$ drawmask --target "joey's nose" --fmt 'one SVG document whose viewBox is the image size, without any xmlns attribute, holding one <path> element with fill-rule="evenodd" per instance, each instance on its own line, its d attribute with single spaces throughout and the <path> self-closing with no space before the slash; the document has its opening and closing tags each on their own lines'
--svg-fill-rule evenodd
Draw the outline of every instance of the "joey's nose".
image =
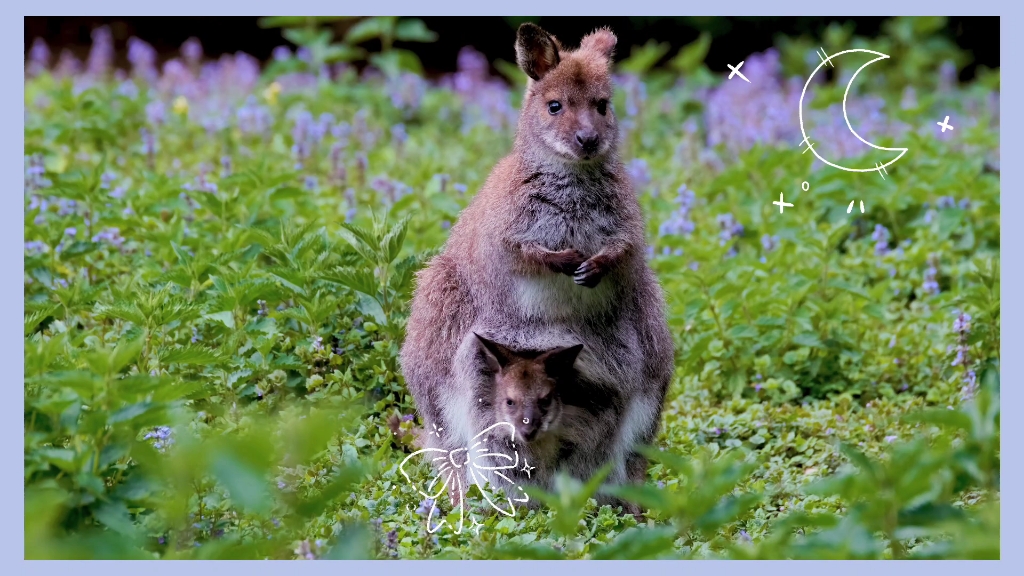
<svg viewBox="0 0 1024 576">
<path fill-rule="evenodd" d="M 535 438 L 539 430 L 538 422 L 532 417 L 525 417 L 520 421 L 519 426 L 520 433 L 526 441 L 530 441 Z"/>
<path fill-rule="evenodd" d="M 597 132 L 593 130 L 581 130 L 576 132 L 575 136 L 578 143 L 585 152 L 593 152 L 598 148 L 599 138 Z"/>
</svg>

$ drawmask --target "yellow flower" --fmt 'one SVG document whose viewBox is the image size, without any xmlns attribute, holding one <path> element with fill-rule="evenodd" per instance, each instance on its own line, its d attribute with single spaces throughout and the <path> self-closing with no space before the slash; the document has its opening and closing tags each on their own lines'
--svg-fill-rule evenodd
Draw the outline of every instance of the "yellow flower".
<svg viewBox="0 0 1024 576">
<path fill-rule="evenodd" d="M 185 115 L 188 111 L 188 101 L 183 95 L 179 95 L 175 100 L 173 104 L 173 112 L 180 115 Z"/>
<path fill-rule="evenodd" d="M 278 95 L 282 89 L 281 85 L 277 81 L 273 82 L 264 90 L 263 95 L 266 100 L 271 104 L 276 104 Z"/>
</svg>

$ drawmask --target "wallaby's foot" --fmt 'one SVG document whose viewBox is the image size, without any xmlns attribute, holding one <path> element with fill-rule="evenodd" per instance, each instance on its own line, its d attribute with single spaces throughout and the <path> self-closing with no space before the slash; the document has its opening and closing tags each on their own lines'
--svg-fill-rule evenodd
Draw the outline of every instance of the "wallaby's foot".
<svg viewBox="0 0 1024 576">
<path fill-rule="evenodd" d="M 596 258 L 592 258 L 583 262 L 573 273 L 574 280 L 576 284 L 589 288 L 596 287 L 607 273 L 607 267 L 603 265 L 601 260 Z"/>
<path fill-rule="evenodd" d="M 545 253 L 543 258 L 546 266 L 552 271 L 560 274 L 573 275 L 586 260 L 586 256 L 577 250 L 573 249 L 565 249 L 565 250 L 549 252 Z"/>
<path fill-rule="evenodd" d="M 644 515 L 640 506 L 636 504 L 632 503 L 625 503 L 623 507 L 624 513 L 628 514 L 632 514 L 634 518 L 638 524 L 646 524 L 646 518 Z"/>
</svg>

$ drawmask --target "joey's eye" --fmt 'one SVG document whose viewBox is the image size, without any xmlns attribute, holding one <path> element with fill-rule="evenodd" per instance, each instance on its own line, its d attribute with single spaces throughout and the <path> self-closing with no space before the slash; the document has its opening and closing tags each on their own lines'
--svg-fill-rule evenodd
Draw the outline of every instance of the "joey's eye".
<svg viewBox="0 0 1024 576">
<path fill-rule="evenodd" d="M 597 112 L 601 115 L 605 115 L 607 111 L 607 104 L 608 104 L 607 100 L 601 99 L 597 104 Z"/>
<path fill-rule="evenodd" d="M 547 407 L 551 402 L 551 398 L 549 397 L 543 397 L 538 400 L 538 404 L 542 407 Z"/>
<path fill-rule="evenodd" d="M 562 108 L 561 102 L 556 101 L 551 101 L 547 103 L 548 109 L 550 114 L 554 115 L 560 112 Z"/>
<path fill-rule="evenodd" d="M 516 403 L 511 399 L 507 399 L 506 402 L 506 403 L 508 406 L 512 406 Z"/>
</svg>

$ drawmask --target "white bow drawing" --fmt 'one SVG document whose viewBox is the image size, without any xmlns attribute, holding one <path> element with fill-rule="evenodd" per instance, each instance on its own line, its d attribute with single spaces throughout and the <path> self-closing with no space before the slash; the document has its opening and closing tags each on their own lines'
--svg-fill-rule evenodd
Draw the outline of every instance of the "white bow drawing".
<svg viewBox="0 0 1024 576">
<path fill-rule="evenodd" d="M 519 455 L 514 442 L 515 428 L 511 423 L 499 422 L 480 432 L 471 439 L 468 447 L 450 451 L 436 448 L 421 449 L 407 456 L 398 467 L 407 481 L 412 482 L 405 468 L 406 464 L 416 456 L 426 455 L 437 472 L 425 488 L 417 486 L 417 490 L 424 498 L 433 501 L 426 520 L 428 533 L 436 532 L 448 522 L 444 518 L 432 529 L 432 518 L 437 514 L 436 501 L 450 486 L 458 497 L 458 503 L 452 505 L 459 510 L 458 527 L 453 527 L 456 534 L 461 534 L 465 517 L 464 504 L 467 491 L 475 485 L 485 500 L 497 511 L 507 516 L 515 517 L 515 508 L 513 502 L 527 503 L 530 499 L 523 489 L 501 471 L 515 469 L 519 466 Z M 489 471 L 516 488 L 522 493 L 523 499 L 513 499 L 497 486 L 507 502 L 500 502 L 500 498 L 492 499 L 485 487 L 489 483 L 487 477 L 480 471 Z M 508 429 L 512 455 L 492 450 L 484 443 L 483 436 L 500 426 Z M 469 477 L 469 486 L 463 486 L 463 468 Z"/>
</svg>

